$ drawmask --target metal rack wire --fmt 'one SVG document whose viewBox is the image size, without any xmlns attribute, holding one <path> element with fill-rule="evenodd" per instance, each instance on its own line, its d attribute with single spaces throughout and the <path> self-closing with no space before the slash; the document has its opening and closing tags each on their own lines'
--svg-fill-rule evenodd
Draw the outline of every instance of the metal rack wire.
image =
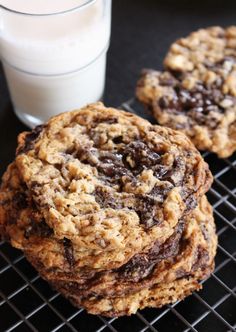
<svg viewBox="0 0 236 332">
<path fill-rule="evenodd" d="M 59 294 L 55 292 L 42 280 L 20 252 L 12 248 L 4 242 L 0 242 L 0 331 L 17 331 L 21 332 L 34 331 L 49 331 L 110 332 L 126 332 L 163 331 L 186 332 L 191 331 L 206 332 L 210 331 L 223 332 L 236 330 L 236 185 L 236 155 L 224 160 L 220 160 L 213 154 L 205 153 L 204 157 L 209 164 L 215 179 L 213 186 L 208 195 L 209 200 L 213 206 L 219 239 L 218 251 L 216 259 L 216 269 L 209 279 L 204 282 L 203 290 L 190 296 L 186 299 L 160 309 L 145 309 L 130 317 L 115 318 L 109 319 L 103 317 L 88 315 L 83 309 L 79 310 L 75 308 Z M 121 108 L 153 120 L 148 114 L 144 114 L 141 106 L 132 99 L 122 104 Z"/>
</svg>

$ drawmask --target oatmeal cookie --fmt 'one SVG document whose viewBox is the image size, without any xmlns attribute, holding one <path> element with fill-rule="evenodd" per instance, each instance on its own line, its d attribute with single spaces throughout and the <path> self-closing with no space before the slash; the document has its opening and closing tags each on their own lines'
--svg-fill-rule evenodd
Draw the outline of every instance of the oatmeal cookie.
<svg viewBox="0 0 236 332">
<path fill-rule="evenodd" d="M 111 269 L 117 267 L 117 257 L 121 262 L 121 257 L 123 257 L 123 253 L 117 250 L 109 251 L 109 264 L 107 261 L 107 252 L 100 250 L 80 250 L 80 247 L 72 244 L 70 240 L 66 238 L 61 239 L 56 237 L 52 228 L 48 226 L 42 214 L 37 208 L 28 189 L 22 180 L 15 163 L 12 163 L 8 168 L 3 177 L 0 193 L 0 235 L 11 243 L 13 247 L 23 250 L 26 256 L 35 261 L 34 266 L 38 269 L 43 269 L 44 273 L 55 272 L 60 275 L 71 274 L 78 276 L 77 278 L 92 277 L 95 273 L 108 268 Z M 174 229 L 166 232 L 165 237 L 160 238 L 158 242 L 160 245 L 165 242 L 166 238 L 174 233 Z M 124 262 L 130 257 L 126 257 Z"/>
<path fill-rule="evenodd" d="M 101 253 L 107 258 L 95 267 L 99 268 L 119 267 L 129 260 L 134 254 L 151 247 L 154 241 L 168 238 L 183 215 L 195 207 L 198 199 L 208 190 L 212 180 L 208 167 L 196 149 L 184 134 L 167 128 L 152 125 L 147 121 L 129 113 L 105 107 L 102 103 L 96 103 L 79 110 L 63 114 L 53 118 L 43 126 L 38 127 L 31 132 L 20 134 L 16 160 L 16 166 L 37 208 L 41 212 L 46 223 L 53 231 L 55 237 L 62 240 L 66 238 L 72 247 L 83 253 L 93 250 Z"/>
<path fill-rule="evenodd" d="M 62 241 L 54 236 L 54 232 L 45 222 L 42 215 L 34 204 L 27 188 L 20 177 L 17 166 L 13 163 L 8 169 L 4 176 L 0 196 L 0 218 L 2 229 L 6 239 L 16 248 L 23 250 L 27 258 L 38 271 L 42 277 L 46 280 L 55 288 L 71 300 L 75 305 L 84 307 L 90 312 L 96 314 L 101 313 L 108 316 L 117 316 L 134 313 L 139 308 L 150 306 L 157 307 L 181 299 L 200 287 L 198 281 L 207 277 L 212 270 L 216 247 L 216 239 L 214 223 L 212 215 L 212 209 L 205 196 L 201 198 L 196 209 L 186 216 L 177 224 L 172 235 L 163 243 L 156 241 L 149 250 L 138 253 L 122 266 L 101 272 L 83 267 L 78 268 L 78 262 L 82 259 L 81 253 L 77 253 L 76 248 L 72 246 L 67 238 Z"/>
<path fill-rule="evenodd" d="M 216 251 L 217 239 L 215 232 L 214 220 L 212 214 L 212 209 L 205 197 L 202 197 L 198 206 L 193 213 L 186 217 L 185 227 L 179 243 L 177 252 L 173 257 L 167 258 L 163 258 L 153 266 L 150 257 L 147 258 L 146 267 L 146 274 L 144 275 L 142 269 L 142 261 L 137 262 L 136 266 L 132 264 L 130 268 L 134 272 L 127 274 L 124 268 L 122 277 L 115 271 L 108 273 L 107 278 L 101 279 L 100 284 L 102 292 L 95 288 L 91 289 L 90 293 L 81 291 L 79 283 L 70 279 L 65 277 L 64 280 L 46 278 L 52 285 L 56 289 L 66 296 L 74 305 L 84 307 L 89 313 L 100 314 L 111 317 L 131 314 L 146 307 L 160 307 L 166 304 L 171 303 L 184 298 L 195 290 L 201 289 L 200 281 L 208 277 L 214 268 L 214 259 Z M 152 267 L 148 267 L 148 260 Z M 110 281 L 114 277 L 113 282 Z"/>
<path fill-rule="evenodd" d="M 158 122 L 171 128 L 183 131 L 192 141 L 198 149 L 212 151 L 222 158 L 229 157 L 236 149 L 236 35 L 236 27 L 229 27 L 225 29 L 218 27 L 205 28 L 192 33 L 188 37 L 179 39 L 171 45 L 170 49 L 164 61 L 166 71 L 162 72 L 153 70 L 144 71 L 138 83 L 136 92 L 138 99 L 151 109 Z"/>
</svg>

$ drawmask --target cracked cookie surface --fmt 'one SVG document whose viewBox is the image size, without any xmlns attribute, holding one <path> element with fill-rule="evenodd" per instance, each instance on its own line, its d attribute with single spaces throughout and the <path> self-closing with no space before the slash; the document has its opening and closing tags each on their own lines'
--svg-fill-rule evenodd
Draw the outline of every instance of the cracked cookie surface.
<svg viewBox="0 0 236 332">
<path fill-rule="evenodd" d="M 224 158 L 230 156 L 236 149 L 236 53 L 235 49 L 236 41 L 236 27 L 229 27 L 225 29 L 218 27 L 205 28 L 192 33 L 188 37 L 179 39 L 171 45 L 170 49 L 164 61 L 164 65 L 166 70 L 162 72 L 153 70 L 144 71 L 138 83 L 136 94 L 140 101 L 149 107 L 160 124 L 183 131 L 191 139 L 198 149 L 203 150 L 208 150 L 216 153 L 220 157 Z"/>
<path fill-rule="evenodd" d="M 198 281 L 207 277 L 212 270 L 217 241 L 211 207 L 204 195 L 200 200 L 197 207 L 180 221 L 172 234 L 164 243 L 154 242 L 151 248 L 135 255 L 123 266 L 102 272 L 103 273 L 83 268 L 79 270 L 76 263 L 81 260 L 81 253 L 78 254 L 68 239 L 61 240 L 55 237 L 53 231 L 46 223 L 34 204 L 28 190 L 23 183 L 15 164 L 13 163 L 8 169 L 4 176 L 0 194 L 0 227 L 5 237 L 13 246 L 23 250 L 27 258 L 45 280 L 67 297 L 76 305 L 85 307 L 89 312 L 96 314 L 102 313 L 107 316 L 117 316 L 134 313 L 137 309 L 152 306 L 158 307 L 185 297 L 193 291 L 200 288 Z M 93 252 L 89 252 L 92 257 Z"/>
<path fill-rule="evenodd" d="M 190 141 L 181 133 L 170 129 L 152 125 L 147 121 L 129 113 L 105 107 L 102 103 L 96 103 L 77 111 L 62 114 L 52 119 L 46 124 L 36 128 L 33 132 L 20 134 L 16 162 L 16 166 L 38 209 L 42 214 L 46 223 L 53 231 L 55 237 L 62 240 L 66 238 L 76 250 L 85 253 L 92 250 L 103 253 L 104 260 L 96 264 L 96 268 L 120 267 L 136 253 L 150 248 L 154 241 L 167 239 L 184 214 L 188 212 L 196 206 L 197 201 L 209 188 L 212 178 L 207 165 Z"/>
<path fill-rule="evenodd" d="M 23 251 L 29 262 L 36 268 L 40 275 L 74 304 L 86 308 L 90 313 L 111 316 L 129 315 L 146 306 L 159 306 L 181 299 L 200 287 L 199 280 L 206 278 L 213 269 L 216 244 L 216 238 L 212 210 L 204 194 L 208 190 L 212 180 L 208 167 L 197 150 L 185 135 L 174 130 L 153 125 L 137 116 L 110 108 L 105 108 L 103 104 L 96 103 L 77 111 L 66 113 L 53 118 L 47 123 L 19 136 L 19 142 L 16 159 L 8 168 L 3 177 L 0 189 L 0 234 L 15 247 Z"/>
<path fill-rule="evenodd" d="M 164 257 L 154 265 L 147 275 L 141 275 L 140 280 L 137 277 L 139 270 L 133 265 L 133 276 L 120 278 L 116 271 L 112 271 L 103 276 L 99 276 L 96 284 L 93 279 L 94 284 L 90 291 L 81 287 L 81 280 L 70 278 L 62 278 L 50 275 L 45 276 L 52 286 L 58 290 L 63 294 L 75 305 L 85 307 L 89 313 L 100 314 L 111 317 L 125 315 L 130 315 L 140 309 L 147 307 L 160 307 L 168 303 L 172 303 L 185 297 L 190 294 L 195 290 L 201 289 L 201 284 L 198 282 L 208 277 L 214 268 L 214 259 L 216 251 L 217 240 L 215 232 L 214 220 L 212 214 L 212 209 L 204 196 L 200 200 L 198 207 L 191 214 L 186 217 L 186 222 L 181 237 L 178 242 L 178 248 L 176 253 L 172 257 L 166 258 Z M 152 258 L 150 256 L 147 259 L 151 265 Z"/>
</svg>

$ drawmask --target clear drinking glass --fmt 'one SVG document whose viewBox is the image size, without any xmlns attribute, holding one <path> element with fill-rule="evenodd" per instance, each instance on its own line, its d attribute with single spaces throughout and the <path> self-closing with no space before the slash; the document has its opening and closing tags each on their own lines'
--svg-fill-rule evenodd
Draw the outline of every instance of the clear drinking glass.
<svg viewBox="0 0 236 332">
<path fill-rule="evenodd" d="M 106 55 L 109 46 L 111 15 L 111 0 L 59 0 L 55 1 L 49 0 L 1 0 L 0 11 L 0 54 L 10 93 L 16 115 L 27 125 L 31 128 L 45 121 L 53 115 L 80 107 L 88 103 L 100 100 L 103 96 L 105 79 Z"/>
</svg>

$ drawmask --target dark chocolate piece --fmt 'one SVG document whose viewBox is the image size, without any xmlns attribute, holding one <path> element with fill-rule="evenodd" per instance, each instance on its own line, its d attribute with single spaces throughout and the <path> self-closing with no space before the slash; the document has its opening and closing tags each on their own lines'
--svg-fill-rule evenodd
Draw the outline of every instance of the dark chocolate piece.
<svg viewBox="0 0 236 332">
<path fill-rule="evenodd" d="M 32 131 L 28 133 L 27 134 L 25 138 L 24 146 L 22 146 L 19 150 L 18 148 L 17 154 L 25 153 L 34 148 L 35 141 L 36 141 L 45 126 L 46 125 L 37 125 Z"/>
<path fill-rule="evenodd" d="M 63 239 L 64 251 L 65 257 L 67 261 L 71 268 L 75 263 L 75 261 L 74 256 L 72 243 L 69 239 L 65 238 Z"/>
</svg>

